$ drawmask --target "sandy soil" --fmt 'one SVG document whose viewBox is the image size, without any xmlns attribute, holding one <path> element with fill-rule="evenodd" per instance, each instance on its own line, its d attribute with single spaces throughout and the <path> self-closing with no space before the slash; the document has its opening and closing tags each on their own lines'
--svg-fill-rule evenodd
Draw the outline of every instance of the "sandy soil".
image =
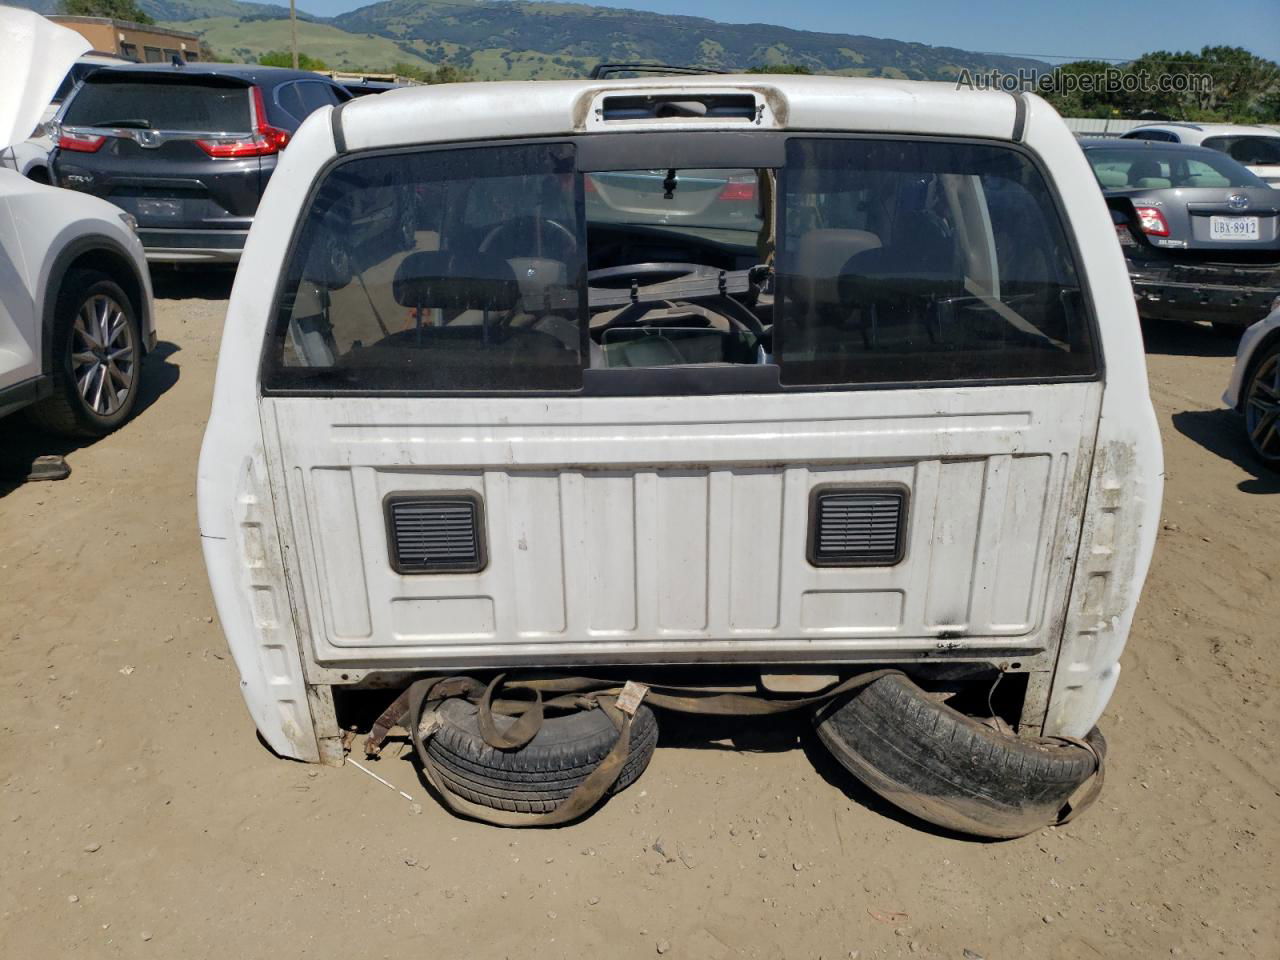
<svg viewBox="0 0 1280 960">
<path fill-rule="evenodd" d="M 121 433 L 76 449 L 0 421 L 0 469 L 14 470 L 36 452 L 66 452 L 75 472 L 66 482 L 0 486 L 0 784 L 0 953 L 7 957 L 646 957 L 699 957 L 1272 958 L 1280 956 L 1280 749 L 1280 599 L 1275 558 L 1280 536 L 1280 479 L 1249 464 L 1238 421 L 1218 408 L 1232 347 L 1202 329 L 1151 329 L 1153 390 L 1165 435 L 1169 475 L 1164 530 L 1117 694 L 1103 723 L 1112 748 L 1104 797 L 1078 823 L 1009 843 L 972 843 L 920 829 L 840 774 L 795 726 L 742 725 L 718 742 L 670 723 L 646 777 L 586 822 L 560 831 L 514 833 L 452 820 L 425 794 L 406 759 L 383 761 L 379 770 L 415 797 L 416 806 L 350 768 L 317 768 L 274 758 L 255 738 L 212 607 L 196 539 L 193 468 L 209 399 L 225 291 L 216 279 L 187 276 L 162 284 L 161 352 L 149 362 L 147 406 Z"/>
</svg>

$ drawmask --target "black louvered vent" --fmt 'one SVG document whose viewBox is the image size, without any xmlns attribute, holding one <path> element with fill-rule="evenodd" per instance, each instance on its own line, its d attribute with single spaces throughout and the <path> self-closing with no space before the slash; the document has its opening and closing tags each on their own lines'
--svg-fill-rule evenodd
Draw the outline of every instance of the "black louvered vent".
<svg viewBox="0 0 1280 960">
<path fill-rule="evenodd" d="M 477 572 L 485 566 L 480 500 L 472 495 L 458 495 L 397 497 L 386 502 L 392 567 L 400 574 Z"/>
<path fill-rule="evenodd" d="M 835 489 L 816 490 L 811 503 L 810 560 L 814 565 L 831 566 L 894 565 L 902 559 L 906 495 L 902 490 Z"/>
</svg>

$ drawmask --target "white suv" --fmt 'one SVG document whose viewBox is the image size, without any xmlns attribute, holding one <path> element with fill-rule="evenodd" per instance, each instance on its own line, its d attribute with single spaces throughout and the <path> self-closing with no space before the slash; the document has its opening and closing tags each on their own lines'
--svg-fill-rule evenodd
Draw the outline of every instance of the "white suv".
<svg viewBox="0 0 1280 960">
<path fill-rule="evenodd" d="M 1202 123 L 1168 122 L 1137 127 L 1122 135 L 1122 139 L 1139 139 L 1199 145 L 1227 154 L 1273 187 L 1280 188 L 1280 130 L 1271 127 L 1220 123 Z"/>
<path fill-rule="evenodd" d="M 393 701 L 375 733 L 401 722 L 421 746 L 425 772 L 474 802 L 513 811 L 553 811 L 597 763 L 615 731 L 584 731 L 553 717 L 522 753 L 483 731 L 497 672 L 519 670 L 525 689 L 567 690 L 553 675 L 590 673 L 596 683 L 643 681 L 656 707 L 774 712 L 827 699 L 815 717 L 825 741 L 848 768 L 906 808 L 956 828 L 1001 836 L 1033 829 L 1098 765 L 1096 747 L 1061 740 L 1089 736 L 1110 697 L 1156 536 L 1163 464 L 1128 273 L 1090 167 L 1057 113 L 1039 98 L 899 81 L 817 77 L 687 76 L 606 81 L 459 84 L 395 91 L 315 113 L 298 131 L 264 197 L 232 290 L 198 476 L 199 525 L 214 597 L 256 726 L 279 755 L 340 761 L 359 692 Z M 409 681 L 457 674 L 467 679 L 429 689 L 476 701 L 417 724 L 427 689 Z M 365 226 L 363 210 L 400 206 L 381 234 Z M 674 667 L 703 697 L 662 693 Z M 758 699 L 722 693 L 746 674 Z M 649 720 L 635 734 L 641 750 L 653 748 Z"/>
<path fill-rule="evenodd" d="M 105 201 L 38 183 L 13 170 L 0 168 L 0 417 L 25 407 L 42 426 L 68 435 L 97 436 L 115 429 L 131 416 L 138 399 L 143 355 L 155 344 L 151 287 L 143 250 L 129 215 Z M 29 12 L 0 7 L 0 43 L 6 54 L 0 61 L 0 146 L 22 139 L 36 126 L 49 98 L 87 44 L 80 35 Z"/>
</svg>

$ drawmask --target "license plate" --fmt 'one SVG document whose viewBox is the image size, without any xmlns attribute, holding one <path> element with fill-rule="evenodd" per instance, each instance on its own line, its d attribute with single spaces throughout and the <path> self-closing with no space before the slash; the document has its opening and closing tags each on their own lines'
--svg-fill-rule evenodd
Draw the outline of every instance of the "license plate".
<svg viewBox="0 0 1280 960">
<path fill-rule="evenodd" d="M 177 200 L 140 199 L 136 201 L 139 216 L 160 218 L 171 217 L 177 218 L 181 213 L 181 202 Z"/>
<path fill-rule="evenodd" d="M 1260 240 L 1259 218 L 1255 216 L 1243 217 L 1221 216 L 1211 216 L 1210 221 L 1210 233 L 1211 239 L 1220 240 Z"/>
</svg>

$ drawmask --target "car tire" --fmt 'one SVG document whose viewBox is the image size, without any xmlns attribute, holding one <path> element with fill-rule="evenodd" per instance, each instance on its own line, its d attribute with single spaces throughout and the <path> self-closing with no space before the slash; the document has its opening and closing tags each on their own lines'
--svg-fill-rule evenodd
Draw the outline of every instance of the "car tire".
<svg viewBox="0 0 1280 960">
<path fill-rule="evenodd" d="M 547 717 L 533 740 L 518 750 L 498 750 L 486 744 L 480 732 L 477 704 L 457 698 L 444 701 L 438 711 L 442 726 L 427 740 L 426 749 L 433 771 L 446 788 L 466 800 L 494 809 L 522 813 L 545 813 L 553 811 L 599 765 L 616 744 L 618 732 L 607 715 L 600 709 L 581 710 L 567 715 Z M 632 723 L 629 757 L 611 791 L 617 793 L 634 782 L 647 766 L 656 746 L 658 731 L 656 718 L 649 708 L 641 704 Z"/>
<path fill-rule="evenodd" d="M 1055 744 L 1005 734 L 941 703 L 903 676 L 886 676 L 845 699 L 822 705 L 814 715 L 819 738 L 844 768 L 883 798 L 923 820 L 958 833 L 1001 839 L 1023 836 L 1054 822 L 1072 794 L 1094 773 L 1098 762 L 1090 750 L 1068 743 Z M 1102 757 L 1105 744 L 1095 727 L 1089 741 Z"/>
<path fill-rule="evenodd" d="M 72 437 L 101 437 L 115 430 L 132 415 L 137 403 L 142 367 L 142 339 L 136 308 L 122 288 L 106 274 L 90 270 L 73 270 L 64 279 L 55 307 L 52 336 L 53 394 L 30 409 L 31 419 L 45 429 Z"/>
<path fill-rule="evenodd" d="M 1255 455 L 1262 463 L 1274 469 L 1280 469 L 1280 339 L 1264 348 L 1251 365 L 1244 389 L 1242 406 L 1245 419 L 1246 436 Z"/>
</svg>

